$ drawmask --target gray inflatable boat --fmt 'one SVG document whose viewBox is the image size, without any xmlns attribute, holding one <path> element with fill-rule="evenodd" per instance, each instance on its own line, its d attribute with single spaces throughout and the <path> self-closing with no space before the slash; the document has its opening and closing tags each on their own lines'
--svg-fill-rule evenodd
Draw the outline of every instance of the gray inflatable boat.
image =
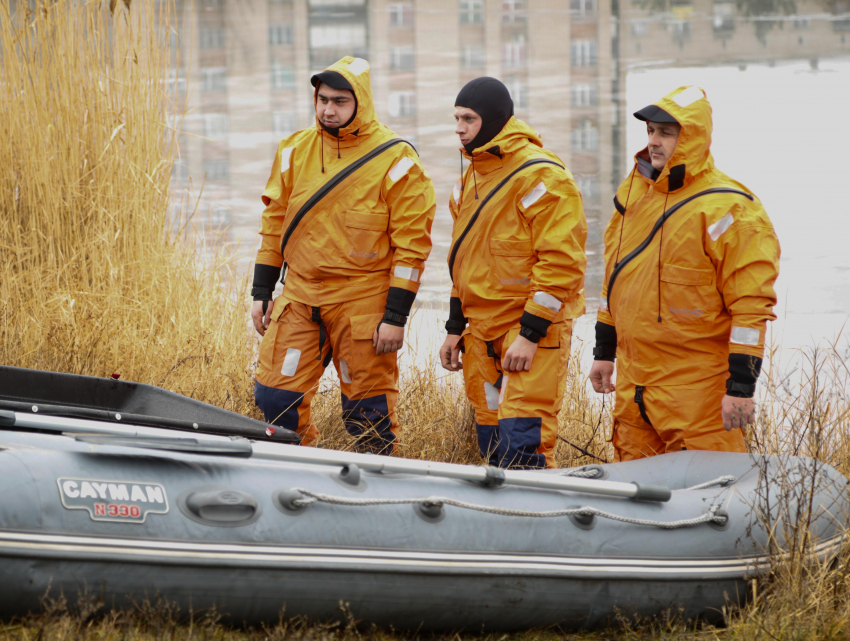
<svg viewBox="0 0 850 641">
<path fill-rule="evenodd" d="M 848 513 L 847 480 L 834 469 L 811 459 L 686 451 L 633 462 L 545 472 L 511 471 L 306 448 L 291 444 L 292 435 L 266 434 L 264 425 L 200 404 L 194 409 L 207 420 L 193 420 L 191 402 L 169 418 L 166 412 L 135 412 L 135 422 L 113 409 L 39 401 L 65 385 L 121 387 L 119 382 L 0 368 L 0 617 L 38 611 L 42 595 L 95 595 L 113 608 L 157 595 L 194 611 L 213 607 L 234 622 L 276 621 L 281 612 L 320 619 L 339 618 L 343 602 L 357 620 L 404 629 L 455 630 L 511 630 L 560 624 L 568 628 L 587 628 L 611 622 L 616 611 L 650 616 L 670 607 L 716 622 L 724 606 L 746 600 L 748 578 L 769 568 L 771 560 L 766 524 L 775 530 L 780 547 L 800 517 L 807 521 L 815 542 L 812 553 L 823 558 L 838 552 Z M 44 380 L 54 381 L 52 392 L 21 391 L 20 380 Z M 151 409 L 156 407 L 157 388 L 143 388 Z"/>
</svg>

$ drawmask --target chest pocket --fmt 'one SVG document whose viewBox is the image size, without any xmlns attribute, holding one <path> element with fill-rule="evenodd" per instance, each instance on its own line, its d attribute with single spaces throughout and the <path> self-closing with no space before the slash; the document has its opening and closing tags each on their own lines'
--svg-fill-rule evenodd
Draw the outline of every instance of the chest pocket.
<svg viewBox="0 0 850 641">
<path fill-rule="evenodd" d="M 660 279 L 662 283 L 662 306 L 664 314 L 676 324 L 700 324 L 714 321 L 718 313 L 722 308 L 722 301 L 716 289 L 714 271 L 710 269 L 698 269 L 669 264 L 663 264 Z"/>
<path fill-rule="evenodd" d="M 389 214 L 377 214 L 354 210 L 346 212 L 344 220 L 345 230 L 345 236 L 344 249 L 348 262 L 360 267 L 368 267 L 375 268 L 389 250 L 389 241 L 387 233 L 389 220 Z"/>
<path fill-rule="evenodd" d="M 492 284 L 497 290 L 522 290 L 527 289 L 530 283 L 531 272 L 534 262 L 534 253 L 530 239 L 519 240 L 499 239 L 490 239 L 489 244 L 491 259 L 493 263 L 491 273 L 494 280 Z"/>
</svg>

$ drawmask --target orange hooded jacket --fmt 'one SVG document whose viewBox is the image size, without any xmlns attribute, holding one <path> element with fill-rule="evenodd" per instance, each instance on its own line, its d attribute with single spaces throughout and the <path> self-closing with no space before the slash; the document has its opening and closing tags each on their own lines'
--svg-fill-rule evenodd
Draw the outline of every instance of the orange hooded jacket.
<svg viewBox="0 0 850 641">
<path fill-rule="evenodd" d="M 556 155 L 544 149 L 537 131 L 512 116 L 498 135 L 471 154 L 461 151 L 471 164 L 455 186 L 450 199 L 450 211 L 454 221 L 452 247 L 449 254 L 450 273 L 453 279 L 451 321 L 463 324 L 468 320 L 470 333 L 483 340 L 494 340 L 522 322 L 544 336 L 550 323 L 578 317 L 584 312 L 585 245 L 587 230 L 580 193 L 570 172 Z M 507 178 L 507 183 L 476 213 L 494 189 Z M 510 175 L 528 161 L 537 161 L 532 165 Z M 450 333 L 461 333 L 459 327 Z"/>
<path fill-rule="evenodd" d="M 603 326 L 616 327 L 617 376 L 635 385 L 691 385 L 722 374 L 736 360 L 730 354 L 762 358 L 767 320 L 774 320 L 775 293 L 773 285 L 778 275 L 780 248 L 771 223 L 760 201 L 745 187 L 716 169 L 710 150 L 712 128 L 711 107 L 701 88 L 682 86 L 655 103 L 682 125 L 676 148 L 663 170 L 655 177 L 646 148 L 637 154 L 631 175 L 620 185 L 615 198 L 615 211 L 604 235 L 606 269 L 597 324 L 597 349 L 604 348 L 610 334 Z"/>
<path fill-rule="evenodd" d="M 387 291 L 387 309 L 408 316 L 431 245 L 430 231 L 435 211 L 434 188 L 414 149 L 407 143 L 396 144 L 354 171 L 305 214 L 289 237 L 282 254 L 281 243 L 294 218 L 304 204 L 336 175 L 379 146 L 399 137 L 377 120 L 372 100 L 369 63 L 360 58 L 345 57 L 325 70 L 340 73 L 353 88 L 357 104 L 354 119 L 334 137 L 316 119 L 316 124 L 281 141 L 262 200 L 265 205 L 261 228 L 262 243 L 255 268 L 254 286 L 273 289 L 285 259 L 287 266 L 285 293 L 287 299 L 314 306 L 332 305 L 364 298 Z"/>
</svg>

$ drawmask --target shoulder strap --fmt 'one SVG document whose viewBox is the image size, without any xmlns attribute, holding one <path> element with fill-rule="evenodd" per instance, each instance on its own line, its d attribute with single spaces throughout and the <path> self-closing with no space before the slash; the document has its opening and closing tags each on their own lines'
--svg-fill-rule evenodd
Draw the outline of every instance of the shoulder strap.
<svg viewBox="0 0 850 641">
<path fill-rule="evenodd" d="M 298 225 L 310 210 L 314 208 L 317 204 L 345 179 L 376 157 L 388 149 L 400 143 L 408 144 L 413 148 L 412 144 L 405 140 L 398 138 L 383 143 L 360 158 L 345 167 L 326 182 L 306 201 L 293 217 L 281 240 L 281 255 L 283 255 L 288 242 Z M 285 279 L 286 263 L 282 271 L 281 282 Z"/>
<path fill-rule="evenodd" d="M 502 189 L 510 180 L 516 174 L 526 168 L 538 164 L 551 164 L 563 169 L 565 168 L 558 163 L 544 158 L 537 158 L 526 162 L 513 171 L 492 189 L 483 200 L 472 216 L 467 226 L 452 247 L 448 264 L 449 268 L 450 276 L 454 282 L 453 270 L 458 251 L 460 247 L 477 220 L 481 212 L 494 195 Z"/>
<path fill-rule="evenodd" d="M 676 204 L 662 214 L 655 224 L 645 240 L 619 262 L 615 266 L 608 283 L 607 293 L 610 307 L 611 294 L 616 278 L 625 266 L 645 250 L 664 223 L 668 219 L 683 206 L 700 197 L 707 195 L 719 193 L 729 193 L 741 195 L 752 201 L 754 200 L 754 196 L 748 193 L 735 189 L 727 187 L 713 188 L 702 191 L 687 198 Z M 626 223 L 624 218 L 622 224 Z"/>
</svg>

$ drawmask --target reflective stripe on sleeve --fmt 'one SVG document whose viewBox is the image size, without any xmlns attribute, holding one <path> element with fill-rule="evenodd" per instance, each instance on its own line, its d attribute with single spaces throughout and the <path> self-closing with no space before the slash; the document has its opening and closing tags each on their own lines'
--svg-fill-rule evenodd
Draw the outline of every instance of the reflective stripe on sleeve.
<svg viewBox="0 0 850 641">
<path fill-rule="evenodd" d="M 288 348 L 285 356 L 281 370 L 281 374 L 284 376 L 294 376 L 297 370 L 301 354 L 301 350 L 294 348 Z"/>
<path fill-rule="evenodd" d="M 547 192 L 546 188 L 543 182 L 540 182 L 530 193 L 521 199 L 522 206 L 526 209 L 535 203 L 541 197 Z"/>
<path fill-rule="evenodd" d="M 280 153 L 281 159 L 280 172 L 282 173 L 288 170 L 290 166 L 290 157 L 295 147 L 288 147 L 283 149 Z"/>
<path fill-rule="evenodd" d="M 452 191 L 452 195 L 455 201 L 456 202 L 460 201 L 459 200 L 461 188 L 461 180 L 458 180 L 455 185 Z"/>
<path fill-rule="evenodd" d="M 600 301 L 599 308 L 600 311 L 608 311 L 608 301 L 606 297 L 600 297 Z"/>
<path fill-rule="evenodd" d="M 340 373 L 340 377 L 343 383 L 350 384 L 352 383 L 349 372 L 349 369 L 346 361 L 340 358 L 339 361 Z"/>
<path fill-rule="evenodd" d="M 541 291 L 537 291 L 533 297 L 533 302 L 541 305 L 555 312 L 559 311 L 561 306 L 561 301 L 554 296 L 548 293 Z"/>
<path fill-rule="evenodd" d="M 405 157 L 400 160 L 390 171 L 388 174 L 389 179 L 394 183 L 408 173 L 409 169 L 413 166 L 414 162 L 411 158 Z"/>
<path fill-rule="evenodd" d="M 738 344 L 754 346 L 758 345 L 760 336 L 760 333 L 758 329 L 733 326 L 730 337 L 730 342 Z"/>
<path fill-rule="evenodd" d="M 733 215 L 729 212 L 723 217 L 707 228 L 707 233 L 713 241 L 717 241 L 720 236 L 731 226 L 734 221 Z"/>
<path fill-rule="evenodd" d="M 395 277 L 401 278 L 417 282 L 419 281 L 419 270 L 415 268 L 400 266 L 396 266 L 393 273 Z"/>
</svg>

